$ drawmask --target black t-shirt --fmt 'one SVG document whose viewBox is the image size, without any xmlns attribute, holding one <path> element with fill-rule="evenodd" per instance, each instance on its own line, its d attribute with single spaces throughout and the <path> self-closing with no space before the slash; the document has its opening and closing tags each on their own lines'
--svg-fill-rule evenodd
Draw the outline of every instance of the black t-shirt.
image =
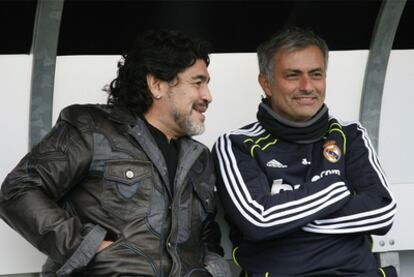
<svg viewBox="0 0 414 277">
<path fill-rule="evenodd" d="M 176 172 L 178 161 L 178 144 L 176 140 L 172 139 L 168 141 L 167 137 L 159 130 L 150 124 L 146 121 L 147 125 L 149 129 L 164 157 L 166 161 L 168 170 L 171 189 L 173 192 L 174 184 L 174 180 Z"/>
</svg>

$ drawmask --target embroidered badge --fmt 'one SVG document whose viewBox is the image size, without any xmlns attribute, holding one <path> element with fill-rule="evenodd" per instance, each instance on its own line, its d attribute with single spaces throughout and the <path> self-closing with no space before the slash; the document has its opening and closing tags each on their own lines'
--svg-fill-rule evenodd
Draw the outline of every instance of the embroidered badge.
<svg viewBox="0 0 414 277">
<path fill-rule="evenodd" d="M 339 147 L 337 146 L 335 141 L 333 140 L 328 140 L 323 146 L 323 154 L 324 156 L 329 162 L 334 163 L 338 162 L 341 157 L 341 151 Z"/>
</svg>

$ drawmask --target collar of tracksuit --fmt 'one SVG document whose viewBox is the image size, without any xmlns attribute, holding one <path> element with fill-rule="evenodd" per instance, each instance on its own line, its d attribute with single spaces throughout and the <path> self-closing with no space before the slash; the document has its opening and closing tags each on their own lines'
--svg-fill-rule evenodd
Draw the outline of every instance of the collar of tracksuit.
<svg viewBox="0 0 414 277">
<path fill-rule="evenodd" d="M 264 98 L 258 107 L 257 118 L 263 127 L 269 132 L 277 138 L 287 141 L 302 144 L 312 143 L 321 139 L 325 134 L 328 128 L 329 115 L 327 106 L 324 104 L 320 109 L 310 120 L 303 122 L 295 122 L 282 117 L 274 112 L 270 106 L 268 98 Z"/>
</svg>

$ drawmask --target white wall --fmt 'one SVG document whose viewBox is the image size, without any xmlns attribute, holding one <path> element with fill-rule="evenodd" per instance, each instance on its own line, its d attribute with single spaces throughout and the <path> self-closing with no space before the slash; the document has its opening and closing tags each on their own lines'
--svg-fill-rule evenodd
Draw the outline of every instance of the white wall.
<svg viewBox="0 0 414 277">
<path fill-rule="evenodd" d="M 414 62 L 414 50 L 396 50 L 391 53 L 384 86 L 384 92 L 382 104 L 380 129 L 379 152 L 383 165 L 386 170 L 390 182 L 404 184 L 414 184 L 414 174 L 412 168 L 414 164 L 412 159 L 414 151 L 412 145 L 413 132 L 412 127 L 413 112 L 414 88 L 413 84 L 414 78 L 414 72 L 413 68 Z"/>
<path fill-rule="evenodd" d="M 414 63 L 414 50 L 396 50 L 391 53 L 384 86 L 384 93 L 382 102 L 378 153 L 384 169 L 387 175 L 389 181 L 392 185 L 392 189 L 397 199 L 397 215 L 392 229 L 386 236 L 375 239 L 374 249 L 378 251 L 407 250 L 414 250 L 414 237 L 411 230 L 413 221 L 412 212 L 414 205 L 412 198 L 414 194 L 414 174 L 412 158 L 414 157 L 414 150 L 411 140 L 414 134 L 412 119 L 414 96 L 414 89 L 412 85 L 414 75 L 412 67 Z M 403 255 L 410 255 L 410 252 L 403 252 Z M 386 244 L 382 246 L 378 243 L 382 241 Z M 414 270 L 412 265 L 412 275 L 406 276 L 414 276 Z"/>
<path fill-rule="evenodd" d="M 0 85 L 1 89 L 0 96 L 0 128 L 1 132 L 0 141 L 0 181 L 1 183 L 7 174 L 18 162 L 28 150 L 28 138 L 30 91 L 30 83 L 32 58 L 26 55 L 9 55 L 5 56 L 0 56 Z M 0 219 L 0 274 L 39 271 L 40 266 L 43 262 L 44 258 L 40 253 L 3 222 Z"/>
<path fill-rule="evenodd" d="M 413 132 L 410 126 L 410 103 L 414 103 L 414 94 L 411 87 L 412 75 L 410 68 L 414 62 L 414 51 L 393 51 L 390 60 L 385 87 L 381 121 L 379 154 L 390 181 L 398 187 L 398 196 L 404 204 L 404 210 L 399 209 L 396 223 L 390 236 L 398 242 L 398 246 L 411 245 L 413 237 L 408 234 L 409 226 L 404 225 L 414 204 L 404 198 L 408 187 L 414 183 L 414 172 L 411 168 L 410 158 L 414 156 L 414 149 L 408 142 Z M 263 93 L 257 82 L 258 67 L 254 52 L 241 54 L 212 54 L 209 70 L 211 77 L 210 88 L 213 95 L 213 101 L 207 113 L 206 132 L 196 138 L 211 147 L 219 134 L 239 127 L 255 120 L 257 106 Z M 31 56 L 0 56 L 0 82 L 2 89 L 0 107 L 1 148 L 0 157 L 0 180 L 4 179 L 6 175 L 26 152 L 28 143 L 28 121 L 29 115 Z M 119 56 L 65 56 L 58 58 L 56 68 L 53 119 L 55 121 L 59 112 L 64 106 L 74 103 L 106 103 L 106 93 L 101 89 L 116 76 L 116 66 Z M 360 100 L 366 60 L 368 56 L 368 50 L 361 51 L 331 51 L 328 72 L 327 103 L 331 113 L 348 121 L 358 120 Z M 0 274 L 31 272 L 38 272 L 45 258 L 7 226 L 4 222 L 0 221 Z M 413 255 L 412 251 L 403 251 L 401 260 L 403 277 L 414 276 L 414 268 L 408 263 Z M 394 250 L 389 245 L 377 251 Z"/>
</svg>

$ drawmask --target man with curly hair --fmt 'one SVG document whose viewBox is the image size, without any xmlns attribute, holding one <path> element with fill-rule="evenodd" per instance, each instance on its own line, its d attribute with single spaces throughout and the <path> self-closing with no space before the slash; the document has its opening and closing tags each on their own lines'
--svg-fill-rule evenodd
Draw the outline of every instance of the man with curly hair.
<svg viewBox="0 0 414 277">
<path fill-rule="evenodd" d="M 0 216 L 35 247 L 49 257 L 43 268 L 43 275 L 102 276 L 230 276 L 228 266 L 222 257 L 223 251 L 220 245 L 220 229 L 214 220 L 216 211 L 214 195 L 215 175 L 211 156 L 208 148 L 190 137 L 204 132 L 205 113 L 212 99 L 208 85 L 210 78 L 207 68 L 209 64 L 209 49 L 207 43 L 176 31 L 150 31 L 138 38 L 133 47 L 118 64 L 118 77 L 110 83 L 108 105 L 72 105 L 62 111 L 56 124 L 47 136 L 27 154 L 7 177 L 2 185 L 0 195 Z"/>
</svg>

